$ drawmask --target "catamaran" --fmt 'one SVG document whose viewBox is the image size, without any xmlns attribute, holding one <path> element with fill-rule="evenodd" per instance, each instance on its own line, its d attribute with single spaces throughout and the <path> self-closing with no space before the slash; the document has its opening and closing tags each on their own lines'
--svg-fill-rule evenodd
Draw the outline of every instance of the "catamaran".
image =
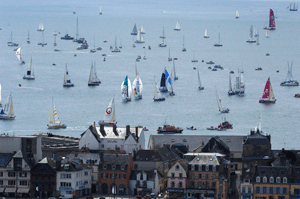
<svg viewBox="0 0 300 199">
<path fill-rule="evenodd" d="M 31 58 L 28 64 L 28 67 L 26 75 L 23 76 L 23 79 L 30 80 L 34 80 L 35 78 L 34 71 L 32 67 L 32 58 Z"/>
<path fill-rule="evenodd" d="M 229 113 L 230 110 L 222 105 L 221 99 L 219 97 L 217 93 L 217 89 L 215 87 L 216 91 L 216 97 L 217 103 L 219 110 L 220 113 Z"/>
<path fill-rule="evenodd" d="M 253 35 L 253 25 L 251 25 L 249 36 L 249 39 L 245 42 L 252 43 L 256 43 L 256 40 L 254 40 Z"/>
<path fill-rule="evenodd" d="M 100 86 L 98 85 L 102 82 L 98 79 L 97 75 L 96 70 L 96 64 L 93 64 L 92 62 L 91 66 L 90 73 L 89 77 L 88 86 Z"/>
<path fill-rule="evenodd" d="M 64 76 L 63 87 L 74 87 L 74 84 L 72 83 L 70 78 L 69 75 L 67 67 L 67 64 L 66 64 Z"/>
<path fill-rule="evenodd" d="M 16 52 L 16 56 L 20 62 L 20 64 L 25 64 L 25 61 L 23 61 L 22 56 L 22 54 L 21 47 L 19 47 Z"/>
<path fill-rule="evenodd" d="M 138 30 L 137 37 L 135 43 L 145 43 L 145 42 L 141 33 L 141 30 Z"/>
<path fill-rule="evenodd" d="M 199 67 L 197 67 L 198 77 L 198 89 L 200 90 L 204 90 L 204 87 L 202 85 L 200 80 Z"/>
<path fill-rule="evenodd" d="M 137 35 L 138 33 L 138 31 L 135 23 L 132 31 L 131 34 L 132 35 Z"/>
<path fill-rule="evenodd" d="M 174 29 L 176 31 L 180 31 L 181 30 L 180 25 L 178 20 Z"/>
<path fill-rule="evenodd" d="M 292 66 L 293 62 L 292 62 L 290 67 L 288 62 L 288 70 L 287 75 L 285 81 L 281 82 L 280 86 L 299 86 L 299 82 L 298 81 L 293 79 L 292 72 Z"/>
<path fill-rule="evenodd" d="M 111 126 L 116 125 L 117 121 L 116 123 L 115 107 L 115 104 L 114 97 L 110 102 L 105 112 L 104 118 L 98 122 L 100 124 L 98 125 Z"/>
<path fill-rule="evenodd" d="M 12 97 L 13 96 L 9 95 L 6 101 L 6 102 L 2 108 L 0 112 L 0 119 L 3 120 L 11 120 L 15 119 L 16 116 L 14 114 L 13 104 Z"/>
<path fill-rule="evenodd" d="M 169 74 L 165 68 L 164 71 L 162 74 L 161 79 L 160 86 L 159 90 L 162 92 L 168 92 L 167 83 L 168 81 L 171 85 L 171 82 L 169 78 Z"/>
<path fill-rule="evenodd" d="M 272 9 L 270 9 L 269 18 L 269 26 L 268 26 L 263 29 L 272 30 L 276 30 L 275 23 L 275 18 L 274 13 Z"/>
<path fill-rule="evenodd" d="M 58 116 L 55 106 L 53 99 L 52 100 L 52 108 L 50 110 L 49 121 L 47 125 L 48 127 L 48 129 L 57 129 L 64 128 L 68 127 L 66 125 L 61 123 Z"/>
<path fill-rule="evenodd" d="M 204 38 L 209 38 L 207 30 L 207 28 L 205 29 Z"/>
<path fill-rule="evenodd" d="M 262 95 L 262 97 L 259 101 L 259 103 L 275 103 L 276 101 L 273 91 L 272 86 L 270 81 L 270 77 L 269 77 L 265 85 L 264 91 Z"/>
<path fill-rule="evenodd" d="M 122 100 L 125 102 L 131 101 L 131 93 L 132 89 L 131 82 L 128 77 L 129 76 L 126 76 L 124 81 L 122 82 L 121 86 Z"/>
<path fill-rule="evenodd" d="M 42 20 L 39 24 L 39 29 L 38 27 L 37 31 L 44 31 L 44 28 Z"/>
<path fill-rule="evenodd" d="M 158 89 L 157 82 L 154 76 L 154 96 L 153 100 L 156 102 L 157 101 L 163 101 L 166 99 L 162 97 L 161 94 L 160 90 Z"/>
<path fill-rule="evenodd" d="M 134 96 L 135 99 L 137 100 L 142 99 L 143 84 L 139 75 L 137 72 L 137 68 L 135 64 L 136 76 L 136 78 L 134 80 L 132 85 Z"/>
</svg>

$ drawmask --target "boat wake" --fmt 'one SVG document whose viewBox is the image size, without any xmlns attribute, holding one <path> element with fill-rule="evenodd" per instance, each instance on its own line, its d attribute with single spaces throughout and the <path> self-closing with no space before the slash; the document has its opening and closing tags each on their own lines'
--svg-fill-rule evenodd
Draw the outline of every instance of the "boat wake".
<svg viewBox="0 0 300 199">
<path fill-rule="evenodd" d="M 21 86 L 21 88 L 19 85 L 19 88 L 29 89 L 38 90 L 45 90 L 41 88 L 31 87 L 25 87 Z"/>
</svg>

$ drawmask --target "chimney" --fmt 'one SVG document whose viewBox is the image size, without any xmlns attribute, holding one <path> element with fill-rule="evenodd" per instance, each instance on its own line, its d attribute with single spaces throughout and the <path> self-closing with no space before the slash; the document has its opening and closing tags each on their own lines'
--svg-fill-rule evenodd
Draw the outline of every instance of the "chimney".
<svg viewBox="0 0 300 199">
<path fill-rule="evenodd" d="M 139 127 L 137 126 L 135 127 L 136 133 L 135 131 L 136 135 L 136 139 L 138 140 L 139 138 L 138 133 Z"/>
<path fill-rule="evenodd" d="M 60 170 L 61 166 L 61 159 L 60 157 L 57 161 L 56 159 L 56 170 Z"/>
<path fill-rule="evenodd" d="M 113 131 L 116 136 L 119 136 L 119 133 L 118 135 L 116 124 L 114 124 L 113 127 Z"/>
<path fill-rule="evenodd" d="M 129 136 L 130 134 L 130 125 L 127 125 L 126 128 L 126 136 Z"/>
<path fill-rule="evenodd" d="M 254 130 L 251 130 L 250 133 L 250 135 L 254 135 Z"/>
<path fill-rule="evenodd" d="M 106 135 L 104 128 L 104 125 L 102 124 L 100 124 L 100 133 L 101 133 L 104 138 Z"/>
<path fill-rule="evenodd" d="M 95 127 L 95 120 L 94 122 L 94 129 Z"/>
<path fill-rule="evenodd" d="M 272 135 L 268 134 L 266 136 L 270 143 L 271 143 L 271 136 Z"/>
</svg>

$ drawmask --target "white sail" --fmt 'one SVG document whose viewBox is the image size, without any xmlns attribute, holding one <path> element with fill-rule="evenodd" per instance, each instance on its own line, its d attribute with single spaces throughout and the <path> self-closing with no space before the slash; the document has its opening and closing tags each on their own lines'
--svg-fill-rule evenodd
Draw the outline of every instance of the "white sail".
<svg viewBox="0 0 300 199">
<path fill-rule="evenodd" d="M 54 101 L 53 104 L 53 111 L 54 125 L 58 125 L 61 124 L 61 123 L 58 116 L 55 106 Z"/>
<path fill-rule="evenodd" d="M 209 38 L 207 30 L 207 28 L 205 29 L 204 38 Z"/>
<path fill-rule="evenodd" d="M 141 27 L 141 32 L 140 30 L 141 34 L 145 34 L 145 29 L 143 24 Z"/>
<path fill-rule="evenodd" d="M 44 28 L 42 20 L 39 25 L 38 31 L 44 31 Z"/>
<path fill-rule="evenodd" d="M 141 30 L 138 30 L 137 37 L 135 43 L 145 43 L 143 39 L 143 37 L 141 33 Z"/>
<path fill-rule="evenodd" d="M 102 7 L 100 5 L 100 9 L 99 14 L 102 15 Z"/>
<path fill-rule="evenodd" d="M 243 74 L 240 74 L 240 93 L 242 93 L 242 95 L 245 91 L 245 84 Z"/>
<path fill-rule="evenodd" d="M 259 120 L 255 128 L 255 132 L 258 132 L 256 131 L 261 132 L 261 119 L 262 119 L 260 114 Z"/>
<path fill-rule="evenodd" d="M 240 73 L 238 72 L 236 76 L 236 80 L 235 89 L 236 92 L 240 92 L 241 85 L 240 84 Z"/>
<path fill-rule="evenodd" d="M 156 79 L 154 77 L 154 99 L 161 99 L 162 98 L 161 93 L 158 87 Z"/>
<path fill-rule="evenodd" d="M 217 93 L 217 89 L 215 87 L 216 93 L 216 97 L 217 103 L 219 110 L 220 113 L 228 113 L 229 111 L 229 109 L 224 107 L 222 104 L 222 102 Z"/>
<path fill-rule="evenodd" d="M 14 117 L 14 113 L 13 104 L 12 97 L 10 94 L 9 99 L 10 97 L 9 102 L 10 100 L 9 104 L 9 108 L 8 117 Z"/>
<path fill-rule="evenodd" d="M 132 84 L 133 91 L 135 99 L 141 99 L 142 95 L 143 88 L 143 84 L 141 79 L 138 74 Z"/>
<path fill-rule="evenodd" d="M 107 124 L 116 123 L 115 107 L 114 97 L 109 104 L 105 112 L 105 113 L 104 117 L 102 121 L 99 121 L 99 124 Z"/>
<path fill-rule="evenodd" d="M 204 90 L 204 88 L 201 83 L 200 76 L 199 69 L 197 66 L 198 78 L 198 89 L 200 90 Z"/>
<path fill-rule="evenodd" d="M 239 18 L 239 13 L 237 9 L 236 14 L 236 18 Z"/>
<path fill-rule="evenodd" d="M 16 52 L 16 56 L 20 62 L 22 62 L 22 58 L 21 47 L 19 47 Z"/>
<path fill-rule="evenodd" d="M 100 84 L 100 81 L 97 76 L 96 69 L 96 64 L 93 64 L 92 62 L 91 66 L 89 78 L 88 84 Z"/>
<path fill-rule="evenodd" d="M 179 21 L 177 21 L 176 25 L 174 30 L 180 30 L 181 29 L 180 26 Z"/>
<path fill-rule="evenodd" d="M 3 107 L 0 112 L 0 119 L 6 120 L 10 120 L 15 119 L 14 111 L 13 106 L 12 96 L 10 95 L 9 95 Z"/>
</svg>

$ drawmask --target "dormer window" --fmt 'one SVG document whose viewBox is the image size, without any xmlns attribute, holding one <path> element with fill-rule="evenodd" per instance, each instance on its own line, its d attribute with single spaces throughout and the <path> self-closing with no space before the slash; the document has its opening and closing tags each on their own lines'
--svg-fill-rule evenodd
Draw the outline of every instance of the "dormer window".
<svg viewBox="0 0 300 199">
<path fill-rule="evenodd" d="M 270 177 L 269 181 L 271 182 L 269 183 L 274 183 L 274 177 Z"/>
<path fill-rule="evenodd" d="M 260 183 L 258 182 L 260 182 L 260 177 L 258 175 L 256 178 L 256 182 Z"/>
<path fill-rule="evenodd" d="M 64 167 L 65 170 L 68 170 L 69 168 L 69 164 L 65 164 Z"/>
<path fill-rule="evenodd" d="M 116 170 L 116 165 L 113 165 L 112 168 L 112 170 Z"/>
<path fill-rule="evenodd" d="M 285 176 L 283 179 L 283 183 L 287 183 L 287 178 Z"/>
<path fill-rule="evenodd" d="M 107 169 L 107 165 L 103 165 L 103 169 Z"/>
<path fill-rule="evenodd" d="M 277 177 L 276 179 L 276 183 L 280 183 L 281 181 L 280 177 Z"/>
<path fill-rule="evenodd" d="M 263 183 L 267 183 L 267 177 L 265 175 L 263 178 Z"/>
<path fill-rule="evenodd" d="M 121 167 L 121 170 L 124 170 L 125 168 L 123 164 Z"/>
</svg>

